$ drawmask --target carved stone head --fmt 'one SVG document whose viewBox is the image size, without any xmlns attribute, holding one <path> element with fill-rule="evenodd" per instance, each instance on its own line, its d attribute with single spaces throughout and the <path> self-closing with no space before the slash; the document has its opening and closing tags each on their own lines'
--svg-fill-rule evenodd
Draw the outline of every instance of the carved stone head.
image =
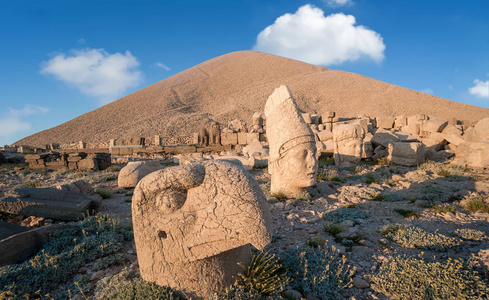
<svg viewBox="0 0 489 300">
<path fill-rule="evenodd" d="M 335 162 L 336 167 L 340 168 L 347 167 L 356 166 L 360 161 L 362 156 L 363 150 L 363 144 L 364 132 L 363 128 L 359 125 L 353 124 L 344 124 L 338 126 L 334 129 L 333 136 L 333 140 L 335 144 L 334 154 Z"/>
<path fill-rule="evenodd" d="M 295 197 L 303 188 L 311 186 L 316 183 L 317 166 L 317 153 L 315 136 L 310 128 L 304 121 L 290 92 L 286 86 L 279 86 L 268 99 L 265 108 L 265 112 L 267 119 L 267 135 L 269 142 L 270 153 L 269 154 L 269 169 L 272 175 L 271 182 L 271 193 L 282 193 L 289 197 Z"/>
<path fill-rule="evenodd" d="M 254 179 L 240 168 L 230 162 L 220 161 L 202 161 L 196 163 L 167 168 L 150 174 L 141 180 L 135 190 L 132 204 L 134 232 L 141 274 L 143 279 L 183 290 L 194 298 L 207 297 L 215 291 L 233 283 L 237 274 L 243 270 L 236 263 L 248 265 L 251 257 L 250 244 L 261 250 L 270 242 L 272 224 L 269 208 L 264 194 Z"/>
</svg>

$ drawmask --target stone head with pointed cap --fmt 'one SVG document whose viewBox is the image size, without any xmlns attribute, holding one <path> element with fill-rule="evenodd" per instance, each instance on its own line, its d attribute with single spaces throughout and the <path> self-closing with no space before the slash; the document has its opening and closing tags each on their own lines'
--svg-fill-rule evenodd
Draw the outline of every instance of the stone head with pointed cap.
<svg viewBox="0 0 489 300">
<path fill-rule="evenodd" d="M 269 143 L 269 169 L 271 172 L 271 193 L 279 193 L 284 194 L 288 197 L 295 197 L 306 187 L 313 186 L 316 182 L 317 166 L 317 153 L 315 137 L 311 129 L 305 122 L 290 91 L 287 86 L 282 85 L 273 92 L 269 97 L 266 103 L 265 110 L 265 114 L 267 118 L 267 135 Z"/>
</svg>

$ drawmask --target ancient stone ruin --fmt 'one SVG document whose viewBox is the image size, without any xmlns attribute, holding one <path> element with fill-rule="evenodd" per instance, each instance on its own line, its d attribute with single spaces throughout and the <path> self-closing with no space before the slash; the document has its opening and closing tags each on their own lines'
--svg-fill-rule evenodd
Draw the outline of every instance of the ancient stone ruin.
<svg viewBox="0 0 489 300">
<path fill-rule="evenodd" d="M 52 152 L 37 154 L 30 154 L 25 156 L 26 163 L 29 163 L 29 167 L 33 169 L 46 169 L 57 170 L 61 169 L 78 170 L 103 170 L 111 166 L 111 157 L 109 153 L 92 153 L 88 154 L 84 152 L 78 152 L 70 153 L 50 151 Z"/>
<path fill-rule="evenodd" d="M 269 157 L 269 171 L 272 175 L 271 184 L 271 193 L 279 194 L 283 194 L 289 197 L 295 197 L 306 187 L 313 186 L 316 182 L 317 166 L 317 157 L 315 136 L 309 126 L 305 123 L 287 86 L 279 86 L 268 99 L 265 106 L 265 114 L 267 118 L 267 132 L 270 150 Z"/>
<path fill-rule="evenodd" d="M 182 290 L 194 299 L 207 298 L 217 290 L 221 290 L 234 282 L 238 273 L 243 270 L 237 263 L 247 266 L 251 260 L 250 244 L 259 249 L 263 249 L 271 241 L 271 216 L 266 198 L 256 181 L 245 171 L 231 163 L 223 161 L 204 161 L 175 167 L 169 167 L 149 174 L 140 181 L 135 190 L 132 205 L 134 232 L 141 274 L 144 279 L 164 286 L 168 286 Z"/>
</svg>

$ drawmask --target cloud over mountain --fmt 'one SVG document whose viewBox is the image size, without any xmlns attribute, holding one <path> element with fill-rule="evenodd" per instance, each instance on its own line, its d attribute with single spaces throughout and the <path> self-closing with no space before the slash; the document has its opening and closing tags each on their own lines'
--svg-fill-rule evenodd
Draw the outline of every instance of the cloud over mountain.
<svg viewBox="0 0 489 300">
<path fill-rule="evenodd" d="M 260 51 L 324 66 L 339 64 L 348 61 L 354 61 L 364 58 L 380 62 L 384 59 L 385 46 L 380 34 L 361 25 L 356 25 L 355 16 L 339 13 L 326 16 L 321 9 L 310 5 L 301 6 L 294 14 L 288 13 L 277 18 L 275 22 L 259 33 L 254 50 Z"/>
</svg>

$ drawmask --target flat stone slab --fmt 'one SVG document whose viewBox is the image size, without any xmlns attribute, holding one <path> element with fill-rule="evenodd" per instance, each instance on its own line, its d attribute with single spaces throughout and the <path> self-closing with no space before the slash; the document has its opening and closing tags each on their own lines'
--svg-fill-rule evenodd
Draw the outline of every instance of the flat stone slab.
<svg viewBox="0 0 489 300">
<path fill-rule="evenodd" d="M 50 188 L 22 188 L 14 191 L 14 195 L 8 197 L 0 200 L 0 211 L 17 214 L 21 214 L 31 216 L 35 216 L 68 221 L 82 219 L 94 210 L 96 210 L 96 206 L 91 199 L 82 195 L 72 192 Z"/>
<path fill-rule="evenodd" d="M 30 230 L 29 229 L 25 227 L 13 224 L 8 223 L 6 222 L 0 221 L 0 240 L 2 240 L 10 236 L 26 231 Z"/>
<path fill-rule="evenodd" d="M 13 225 L 4 222 L 0 222 L 0 233 L 8 232 L 12 233 L 12 229 L 17 232 L 4 238 L 0 238 L 0 267 L 7 265 L 21 262 L 37 252 L 44 244 L 48 239 L 49 233 L 66 226 L 58 224 L 45 226 L 29 230 L 28 228 L 23 227 L 26 229 L 13 228 L 7 225 Z M 21 227 L 23 226 L 16 226 Z"/>
</svg>

